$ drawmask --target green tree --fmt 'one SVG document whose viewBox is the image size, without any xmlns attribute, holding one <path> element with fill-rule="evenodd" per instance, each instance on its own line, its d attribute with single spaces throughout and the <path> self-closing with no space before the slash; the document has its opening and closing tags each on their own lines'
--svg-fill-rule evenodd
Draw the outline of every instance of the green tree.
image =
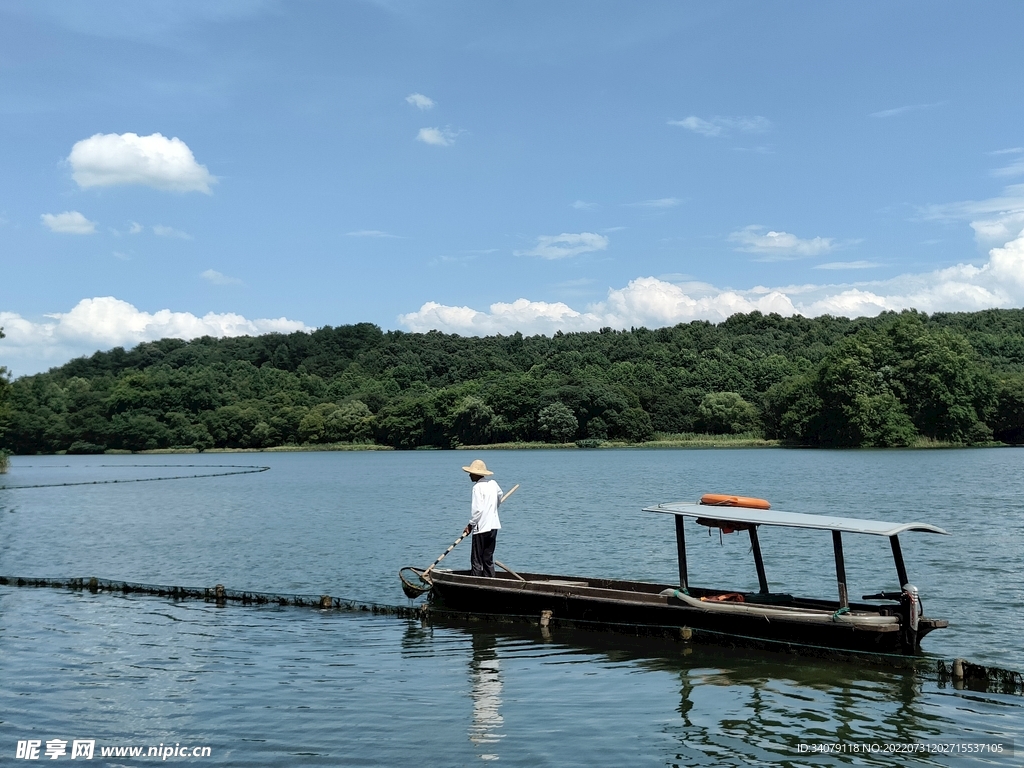
<svg viewBox="0 0 1024 768">
<path fill-rule="evenodd" d="M 364 442 L 372 438 L 374 415 L 366 404 L 359 400 L 354 400 L 344 403 L 329 414 L 324 421 L 324 433 L 325 439 L 331 442 Z"/>
<path fill-rule="evenodd" d="M 734 315 L 718 326 L 702 320 L 662 329 L 479 338 L 444 334 L 388 332 L 367 324 L 300 333 L 185 341 L 167 339 L 79 358 L 51 371 L 0 384 L 9 415 L 2 446 L 22 453 L 101 449 L 121 445 L 264 447 L 304 441 L 372 440 L 405 448 L 523 440 L 556 439 L 647 439 L 652 431 L 735 430 L 759 421 L 768 435 L 811 446 L 904 445 L 920 436 L 960 443 L 985 442 L 994 431 L 1001 440 L 1024 441 L 1024 387 L 1014 382 L 1024 377 L 1024 310 L 992 310 L 978 313 L 884 313 L 876 318 L 792 317 L 754 313 Z M 559 402 L 577 420 L 562 427 L 539 412 Z M 725 404 L 720 392 L 739 399 Z"/>
<path fill-rule="evenodd" d="M 644 442 L 653 438 L 654 432 L 650 416 L 641 408 L 630 407 L 625 409 L 615 417 L 612 431 L 615 436 L 624 438 L 632 442 Z"/>
<path fill-rule="evenodd" d="M 434 445 L 441 446 L 445 441 L 442 430 L 437 428 L 437 416 L 431 396 L 425 394 L 397 399 L 384 407 L 377 415 L 374 425 L 374 437 L 379 443 L 399 449 L 413 449 L 421 446 Z"/>
<path fill-rule="evenodd" d="M 976 353 L 965 337 L 948 329 L 928 330 L 917 314 L 905 313 L 884 332 L 891 341 L 893 357 L 891 363 L 902 386 L 904 404 L 919 433 L 931 438 L 961 443 L 985 442 L 991 438 L 991 430 L 983 422 L 983 415 L 995 406 L 995 387 L 990 375 L 979 364 Z"/>
<path fill-rule="evenodd" d="M 538 423 L 541 432 L 549 442 L 558 443 L 564 443 L 573 440 L 578 429 L 578 420 L 571 410 L 563 403 L 558 401 L 541 409 L 538 415 Z"/>
<path fill-rule="evenodd" d="M 917 438 L 917 432 L 897 394 L 903 391 L 894 368 L 886 363 L 889 359 L 882 339 L 872 334 L 858 334 L 837 344 L 816 369 L 793 380 L 784 381 L 771 389 L 766 398 L 766 430 L 769 436 L 802 443 L 836 447 L 876 446 L 881 447 L 909 445 Z"/>
<path fill-rule="evenodd" d="M 609 427 L 606 421 L 600 417 L 594 417 L 588 421 L 586 426 L 588 439 L 600 440 L 607 439 Z"/>
<path fill-rule="evenodd" d="M 227 447 L 236 448 L 261 447 L 262 443 L 256 444 L 251 437 L 258 422 L 265 421 L 260 412 L 254 406 L 228 405 L 206 414 L 204 419 L 204 423 L 216 447 L 221 448 Z"/>
<path fill-rule="evenodd" d="M 701 428 L 710 433 L 715 434 L 742 433 L 751 431 L 757 426 L 758 416 L 756 408 L 735 392 L 715 392 L 705 396 L 698 407 L 698 423 Z"/>
<path fill-rule="evenodd" d="M 466 396 L 450 413 L 448 419 L 448 428 L 453 444 L 464 445 L 478 445 L 493 442 L 495 437 L 499 435 L 503 424 L 491 408 L 481 398 L 474 396 Z"/>
<path fill-rule="evenodd" d="M 154 417 L 147 414 L 133 413 L 131 414 L 116 414 L 113 419 L 114 433 L 119 446 L 133 451 L 158 449 L 168 447 L 171 442 L 171 434 L 167 426 Z"/>
<path fill-rule="evenodd" d="M 325 423 L 330 414 L 337 410 L 338 406 L 332 402 L 318 404 L 307 412 L 301 419 L 298 426 L 298 438 L 303 443 L 318 443 L 327 441 Z"/>
<path fill-rule="evenodd" d="M 6 473 L 8 466 L 8 456 L 4 446 L 4 440 L 10 421 L 10 407 L 9 403 L 10 395 L 10 385 L 8 377 L 8 370 L 4 367 L 0 365 L 0 474 Z M 0 326 L 0 339 L 4 338 L 3 328 Z"/>
<path fill-rule="evenodd" d="M 1004 376 L 997 386 L 995 412 L 992 422 L 992 427 L 995 439 L 1006 443 L 1018 445 L 1024 443 L 1024 375 Z"/>
<path fill-rule="evenodd" d="M 9 381 L 8 372 L 5 367 L 0 366 L 0 446 L 2 446 L 5 434 L 9 425 L 10 419 L 10 392 L 11 386 Z M 0 339 L 4 338 L 3 329 L 0 327 Z"/>
</svg>

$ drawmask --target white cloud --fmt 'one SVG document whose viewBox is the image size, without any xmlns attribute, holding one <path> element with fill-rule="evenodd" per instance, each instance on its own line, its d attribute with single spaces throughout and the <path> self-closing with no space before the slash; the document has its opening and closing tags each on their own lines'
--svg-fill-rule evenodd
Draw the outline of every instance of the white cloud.
<svg viewBox="0 0 1024 768">
<path fill-rule="evenodd" d="M 498 333 L 512 333 L 519 329 L 525 333 L 551 333 L 555 330 L 587 330 L 600 327 L 598 315 L 586 315 L 572 309 L 565 304 L 530 301 L 521 298 L 511 303 L 497 303 L 490 305 L 490 313 L 480 312 L 469 307 L 444 306 L 435 302 L 427 302 L 416 312 L 400 315 L 398 320 L 414 332 L 424 332 L 434 328 L 448 332 L 466 335 L 490 335 Z"/>
<path fill-rule="evenodd" d="M 862 261 L 836 262 L 832 262 L 815 265 L 814 269 L 831 270 L 839 270 L 862 269 L 872 268 L 881 266 L 879 263 L 861 260 Z"/>
<path fill-rule="evenodd" d="M 73 178 L 82 188 L 121 185 L 143 185 L 166 191 L 182 192 L 197 191 L 210 194 L 212 184 L 218 180 L 204 166 L 197 163 L 192 152 L 186 144 L 176 137 L 169 139 L 158 133 L 147 136 L 139 136 L 134 133 L 120 134 L 97 134 L 74 144 L 68 159 L 73 171 Z"/>
<path fill-rule="evenodd" d="M 921 209 L 922 218 L 928 220 L 951 221 L 968 221 L 975 232 L 975 238 L 979 244 L 988 247 L 1012 240 L 1024 227 L 1024 183 L 1005 187 L 1001 196 L 978 201 L 966 201 L 928 206 Z"/>
<path fill-rule="evenodd" d="M 515 256 L 536 256 L 551 260 L 565 258 L 585 253 L 604 250 L 608 247 L 609 241 L 607 237 L 599 234 L 585 232 L 577 234 L 565 233 L 554 236 L 539 236 L 537 244 L 533 249 L 513 251 Z"/>
<path fill-rule="evenodd" d="M 153 231 L 157 236 L 164 237 L 190 240 L 193 238 L 189 234 L 171 227 L 162 225 L 153 225 Z"/>
<path fill-rule="evenodd" d="M 487 312 L 429 302 L 416 311 L 398 316 L 399 321 L 412 331 L 438 330 L 466 335 L 529 333 L 593 330 L 603 327 L 626 328 L 633 326 L 661 327 L 698 319 L 719 322 L 736 312 L 776 312 L 785 316 L 799 314 L 810 317 L 822 315 L 873 316 L 883 311 L 913 308 L 930 313 L 940 311 L 972 311 L 995 307 L 1014 307 L 1024 304 L 1024 231 L 1017 238 L 989 252 L 989 259 L 982 265 L 961 264 L 927 273 L 902 275 L 888 280 L 828 285 L 804 285 L 770 288 L 761 286 L 740 290 L 722 289 L 702 282 L 671 282 L 653 277 L 636 278 L 623 288 L 609 289 L 606 299 L 579 311 L 563 303 L 536 302 L 521 298 L 511 303 L 495 303 Z"/>
<path fill-rule="evenodd" d="M 397 235 L 390 234 L 384 231 L 376 230 L 357 230 L 357 231 L 346 232 L 346 236 L 355 237 L 389 238 L 398 238 Z"/>
<path fill-rule="evenodd" d="M 947 101 L 941 101 L 939 102 L 908 105 L 876 112 L 870 114 L 871 117 L 880 118 L 886 118 L 901 115 L 910 112 L 930 109 L 947 104 Z"/>
<path fill-rule="evenodd" d="M 131 222 L 128 230 L 129 234 L 137 234 L 141 233 L 144 229 L 143 225 L 137 222 Z"/>
<path fill-rule="evenodd" d="M 416 139 L 429 145 L 440 146 L 450 146 L 454 143 L 458 133 L 448 128 L 426 127 L 420 129 L 417 135 Z"/>
<path fill-rule="evenodd" d="M 128 303 L 112 297 L 82 299 L 70 312 L 49 314 L 37 323 L 12 312 L 0 312 L 0 326 L 4 327 L 7 338 L 1 341 L 5 362 L 17 375 L 34 373 L 65 362 L 75 357 L 118 346 L 127 346 L 168 337 L 190 339 L 206 335 L 221 337 L 252 335 L 274 332 L 311 331 L 304 323 L 284 318 L 251 320 L 234 313 L 209 313 L 201 317 L 185 312 L 173 312 L 166 309 L 151 313 L 140 310 Z"/>
<path fill-rule="evenodd" d="M 669 198 L 664 198 L 648 200 L 627 204 L 631 207 L 640 207 L 661 209 L 674 207 L 681 204 L 684 200 L 670 196 Z"/>
<path fill-rule="evenodd" d="M 1002 166 L 1002 168 L 996 168 L 992 170 L 992 176 L 1020 176 L 1024 171 L 1024 149 L 1019 146 L 1015 146 L 1012 150 L 1003 150 L 991 154 L 996 155 L 1016 155 L 1017 157 L 1010 165 Z"/>
<path fill-rule="evenodd" d="M 92 234 L 96 232 L 96 223 L 87 219 L 84 215 L 77 211 L 69 211 L 58 214 L 42 214 L 40 218 L 43 224 L 53 232 L 67 234 Z"/>
<path fill-rule="evenodd" d="M 681 120 L 669 120 L 667 124 L 684 128 L 707 137 L 720 137 L 734 132 L 755 133 L 762 133 L 768 131 L 771 127 L 771 122 L 763 116 L 743 117 L 727 117 L 717 116 L 707 120 L 692 115 Z"/>
<path fill-rule="evenodd" d="M 730 291 L 704 294 L 711 287 L 692 283 L 689 289 L 651 277 L 634 279 L 623 289 L 609 289 L 607 300 L 578 311 L 561 302 L 552 303 L 533 301 L 521 298 L 511 303 L 493 303 L 487 313 L 464 307 L 451 307 L 428 301 L 416 312 L 399 315 L 399 321 L 412 331 L 423 332 L 433 329 L 465 335 L 509 334 L 518 331 L 528 334 L 593 330 L 606 326 L 621 328 L 635 326 L 660 327 L 694 319 L 722 320 L 737 312 L 761 311 L 794 314 L 793 305 L 783 296 L 775 292 L 749 297 Z"/>
<path fill-rule="evenodd" d="M 243 283 L 239 278 L 227 276 L 213 269 L 207 269 L 199 275 L 209 282 L 216 285 L 235 285 Z"/>
<path fill-rule="evenodd" d="M 595 203 L 586 202 L 581 200 L 575 200 L 571 205 L 574 209 L 579 210 L 585 210 L 594 208 L 598 205 Z"/>
<path fill-rule="evenodd" d="M 405 98 L 405 101 L 411 105 L 416 107 L 422 111 L 431 109 L 435 106 L 435 102 L 431 98 L 419 93 L 412 93 Z"/>
<path fill-rule="evenodd" d="M 737 250 L 764 255 L 766 261 L 790 259 L 820 255 L 829 252 L 835 247 L 832 238 L 817 237 L 810 239 L 802 239 L 790 233 L 777 231 L 764 231 L 764 227 L 753 225 L 730 234 L 729 240 L 738 244 Z"/>
</svg>

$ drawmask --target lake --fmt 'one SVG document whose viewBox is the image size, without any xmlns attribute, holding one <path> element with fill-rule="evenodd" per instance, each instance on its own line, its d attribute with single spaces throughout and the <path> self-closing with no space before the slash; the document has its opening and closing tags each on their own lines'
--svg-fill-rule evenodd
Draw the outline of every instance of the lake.
<svg viewBox="0 0 1024 768">
<path fill-rule="evenodd" d="M 0 586 L 0 754 L 14 758 L 18 741 L 96 739 L 96 761 L 136 765 L 145 758 L 100 758 L 99 745 L 209 745 L 212 756 L 191 760 L 220 765 L 468 765 L 497 760 L 510 765 L 717 765 L 892 764 L 893 757 L 877 753 L 811 755 L 809 744 L 1024 741 L 1024 698 L 943 688 L 931 674 L 562 630 L 438 622 L 287 607 L 227 607 L 149 597 Z M 469 481 L 460 466 L 483 457 L 504 489 L 523 484 L 503 512 L 497 556 L 516 570 L 674 581 L 675 547 L 671 518 L 640 512 L 642 506 L 720 492 L 764 497 L 783 510 L 936 523 L 953 535 L 907 534 L 901 537 L 911 580 L 920 588 L 927 614 L 951 620 L 951 626 L 924 639 L 926 654 L 1024 670 L 1024 500 L 1020 468 L 1024 453 L 1016 450 L 808 451 L 738 449 L 210 454 L 170 456 L 16 457 L 0 484 L 27 485 L 212 473 L 221 465 L 269 465 L 269 472 L 212 478 L 0 491 L 0 574 L 39 577 L 98 577 L 145 583 L 322 594 L 388 604 L 406 604 L 396 574 L 399 566 L 428 564 L 458 536 L 468 517 Z M 772 590 L 834 598 L 836 577 L 828 533 L 761 529 L 765 566 Z M 745 589 L 758 587 L 745 536 L 689 535 L 691 583 Z M 898 587 L 885 539 L 844 537 L 851 596 Z M 914 764 L 1020 765 L 1020 758 L 1003 754 L 899 757 Z M 451 554 L 445 565 L 466 567 L 468 542 Z"/>
</svg>

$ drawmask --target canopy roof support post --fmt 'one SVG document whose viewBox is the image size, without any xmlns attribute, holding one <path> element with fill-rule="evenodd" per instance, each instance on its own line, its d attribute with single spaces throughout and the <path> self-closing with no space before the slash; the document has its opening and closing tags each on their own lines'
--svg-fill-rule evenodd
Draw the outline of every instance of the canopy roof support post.
<svg viewBox="0 0 1024 768">
<path fill-rule="evenodd" d="M 849 608 L 844 557 L 841 532 L 833 529 L 832 534 L 835 558 L 839 597 L 839 604 L 840 608 Z"/>
<path fill-rule="evenodd" d="M 909 579 L 907 573 L 900 543 L 897 535 L 889 536 L 892 551 L 895 563 L 899 581 L 899 586 L 901 590 L 905 584 L 909 583 Z"/>
<path fill-rule="evenodd" d="M 675 523 L 680 588 L 684 590 L 688 589 L 688 581 L 684 526 L 685 518 L 680 515 L 674 515 Z"/>
<path fill-rule="evenodd" d="M 757 531 L 757 526 L 751 526 L 748 530 L 752 548 L 761 594 L 768 594 L 769 590 L 764 567 Z"/>
</svg>

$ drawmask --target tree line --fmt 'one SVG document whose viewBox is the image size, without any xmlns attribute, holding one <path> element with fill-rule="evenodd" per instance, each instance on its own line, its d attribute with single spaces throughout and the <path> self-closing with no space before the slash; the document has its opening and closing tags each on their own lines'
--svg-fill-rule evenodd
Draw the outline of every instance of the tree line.
<svg viewBox="0 0 1024 768">
<path fill-rule="evenodd" d="M 973 313 L 890 313 L 862 319 L 738 314 L 719 324 L 697 321 L 654 330 L 643 328 L 535 336 L 462 337 L 440 333 L 385 332 L 369 323 L 322 328 L 314 332 L 186 341 L 167 339 L 79 358 L 47 372 L 10 381 L 0 373 L 0 446 L 14 453 L 93 453 L 109 449 L 208 448 L 261 448 L 292 444 L 371 443 L 403 449 L 532 441 L 645 442 L 659 435 L 686 433 L 750 433 L 798 445 L 827 447 L 904 446 L 927 440 L 967 445 L 1024 442 L 1024 310 L 990 310 Z"/>
</svg>

